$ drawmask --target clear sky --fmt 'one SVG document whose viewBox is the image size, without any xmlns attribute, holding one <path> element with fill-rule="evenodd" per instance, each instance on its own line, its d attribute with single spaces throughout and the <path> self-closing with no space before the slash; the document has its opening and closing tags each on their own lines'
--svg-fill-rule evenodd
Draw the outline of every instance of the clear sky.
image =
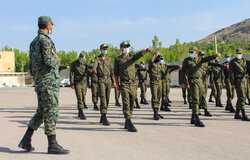
<svg viewBox="0 0 250 160">
<path fill-rule="evenodd" d="M 186 42 L 195 41 L 203 38 L 222 28 L 241 21 L 250 17 L 250 0 L 39 0 L 0 0 L 0 18 L 1 22 L 0 29 L 0 48 L 6 45 L 20 49 L 24 51 L 28 51 L 30 43 L 36 35 L 38 30 L 37 23 L 37 18 L 42 15 L 47 15 L 51 16 L 56 25 L 53 30 L 51 37 L 55 44 L 58 51 L 63 50 L 69 51 L 73 50 L 80 51 L 84 50 L 89 51 L 100 46 L 101 43 L 108 43 L 118 47 L 122 40 L 130 40 L 131 44 L 136 50 L 146 48 L 151 45 L 153 37 L 156 34 L 162 42 L 164 47 L 174 44 L 177 37 L 182 42 Z"/>
</svg>

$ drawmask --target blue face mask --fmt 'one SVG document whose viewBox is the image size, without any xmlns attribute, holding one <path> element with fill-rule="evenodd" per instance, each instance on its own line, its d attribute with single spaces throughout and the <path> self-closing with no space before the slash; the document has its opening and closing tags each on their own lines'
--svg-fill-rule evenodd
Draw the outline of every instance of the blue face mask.
<svg viewBox="0 0 250 160">
<path fill-rule="evenodd" d="M 107 55 L 108 50 L 107 52 L 107 50 L 102 50 L 102 54 L 105 55 Z"/>
<path fill-rule="evenodd" d="M 84 62 L 81 58 L 79 61 L 80 63 L 84 63 Z"/>
<path fill-rule="evenodd" d="M 193 59 L 194 57 L 195 59 L 195 57 L 194 53 L 189 53 L 189 57 Z"/>
<path fill-rule="evenodd" d="M 142 65 L 142 68 L 145 68 L 145 65 Z"/>
<path fill-rule="evenodd" d="M 165 61 L 161 60 L 159 62 L 160 64 L 164 64 L 162 63 Z"/>
<path fill-rule="evenodd" d="M 226 61 L 229 62 L 230 62 L 230 57 L 226 57 Z"/>
</svg>

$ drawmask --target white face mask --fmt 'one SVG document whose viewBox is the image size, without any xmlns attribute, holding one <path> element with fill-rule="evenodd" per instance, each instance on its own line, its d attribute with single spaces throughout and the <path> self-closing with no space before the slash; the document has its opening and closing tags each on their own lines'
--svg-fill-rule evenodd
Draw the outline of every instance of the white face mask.
<svg viewBox="0 0 250 160">
<path fill-rule="evenodd" d="M 236 58 L 238 59 L 242 59 L 242 55 L 240 54 L 236 54 Z"/>
<path fill-rule="evenodd" d="M 129 52 L 129 48 L 123 48 L 123 52 L 124 54 L 128 54 Z"/>
</svg>

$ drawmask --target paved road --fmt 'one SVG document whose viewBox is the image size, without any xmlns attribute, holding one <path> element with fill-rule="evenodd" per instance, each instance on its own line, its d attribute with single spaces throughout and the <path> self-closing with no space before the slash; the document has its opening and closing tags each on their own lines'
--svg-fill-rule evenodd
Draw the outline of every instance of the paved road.
<svg viewBox="0 0 250 160">
<path fill-rule="evenodd" d="M 183 102 L 180 88 L 171 89 L 172 112 L 161 112 L 165 119 L 158 121 L 152 119 L 153 112 L 149 105 L 142 105 L 142 109 L 138 109 L 134 111 L 133 121 L 139 132 L 135 133 L 129 133 L 123 129 L 124 121 L 121 107 L 114 106 L 114 94 L 112 90 L 108 116 L 111 126 L 103 126 L 98 123 L 100 116 L 99 111 L 94 111 L 91 101 L 90 91 L 88 91 L 87 102 L 89 109 L 84 110 L 88 120 L 77 120 L 76 100 L 73 89 L 67 88 L 62 88 L 60 92 L 60 118 L 57 127 L 57 135 L 59 143 L 64 147 L 70 150 L 70 154 L 65 156 L 47 155 L 47 140 L 42 127 L 33 136 L 32 143 L 36 150 L 30 153 L 23 152 L 17 146 L 23 135 L 26 129 L 26 125 L 36 110 L 36 95 L 32 88 L 0 88 L 0 126 L 1 130 L 0 143 L 0 160 L 25 160 L 32 159 L 53 160 L 85 160 L 99 159 L 106 160 L 138 160 L 144 159 L 149 160 L 169 159 L 176 160 L 217 160 L 219 159 L 232 160 L 250 159 L 250 122 L 245 122 L 238 120 L 233 120 L 233 113 L 226 113 L 223 108 L 216 108 L 213 104 L 209 103 L 209 107 L 211 112 L 214 116 L 210 118 L 202 116 L 200 117 L 207 126 L 204 128 L 197 128 L 190 124 L 189 125 L 191 112 Z M 223 90 L 222 102 L 225 102 L 226 98 L 225 90 Z M 150 99 L 150 89 L 147 93 L 147 98 Z M 249 107 L 247 107 L 248 116 L 250 116 Z"/>
</svg>

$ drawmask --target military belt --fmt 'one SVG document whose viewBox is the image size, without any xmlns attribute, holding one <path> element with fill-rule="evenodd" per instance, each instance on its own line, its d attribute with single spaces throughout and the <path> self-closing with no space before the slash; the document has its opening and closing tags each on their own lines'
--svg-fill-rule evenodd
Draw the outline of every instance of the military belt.
<svg viewBox="0 0 250 160">
<path fill-rule="evenodd" d="M 121 82 L 125 82 L 134 83 L 136 81 L 134 80 L 121 80 Z"/>
<path fill-rule="evenodd" d="M 201 77 L 192 77 L 188 78 L 192 80 L 193 79 L 204 79 Z"/>
</svg>

